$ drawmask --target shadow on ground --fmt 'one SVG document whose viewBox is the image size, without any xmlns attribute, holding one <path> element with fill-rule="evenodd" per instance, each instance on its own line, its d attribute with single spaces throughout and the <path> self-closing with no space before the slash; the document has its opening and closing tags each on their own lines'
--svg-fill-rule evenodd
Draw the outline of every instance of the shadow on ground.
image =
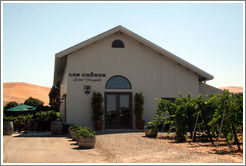
<svg viewBox="0 0 246 166">
<path fill-rule="evenodd" d="M 116 130 L 112 129 L 107 129 L 109 130 L 102 130 L 96 131 L 96 135 L 111 134 L 127 133 L 133 133 L 140 132 L 138 133 L 143 132 L 145 131 L 143 130 L 142 130 L 134 129 L 136 130 L 132 129 L 127 130 L 125 129 L 114 129 Z"/>
<path fill-rule="evenodd" d="M 67 135 L 53 135 L 52 136 L 51 131 L 39 132 L 33 132 L 29 131 L 31 132 L 23 132 L 15 134 L 12 135 L 15 137 L 62 137 L 66 138 L 64 137 L 70 137 Z"/>
</svg>

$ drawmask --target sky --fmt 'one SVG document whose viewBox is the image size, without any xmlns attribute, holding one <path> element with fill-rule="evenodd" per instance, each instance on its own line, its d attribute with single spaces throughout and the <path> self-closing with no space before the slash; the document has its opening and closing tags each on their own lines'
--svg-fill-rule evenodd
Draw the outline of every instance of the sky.
<svg viewBox="0 0 246 166">
<path fill-rule="evenodd" d="M 2 16 L 2 51 L 1 55 L 2 61 L 2 72 L 3 82 L 25 82 L 42 86 L 51 87 L 53 83 L 55 54 L 74 45 L 97 35 L 115 27 L 121 25 L 194 65 L 214 76 L 213 80 L 207 81 L 207 84 L 217 87 L 230 86 L 244 86 L 244 34 L 244 7 L 242 3 L 158 3 L 145 2 L 139 3 L 118 3 L 109 2 L 107 3 L 3 3 L 1 8 Z"/>
</svg>

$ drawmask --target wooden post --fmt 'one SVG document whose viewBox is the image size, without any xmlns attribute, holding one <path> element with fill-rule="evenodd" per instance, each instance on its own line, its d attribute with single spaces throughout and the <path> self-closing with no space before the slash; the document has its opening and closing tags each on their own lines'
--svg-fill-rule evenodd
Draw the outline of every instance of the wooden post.
<svg viewBox="0 0 246 166">
<path fill-rule="evenodd" d="M 198 113 L 195 125 L 194 130 L 192 137 L 192 139 L 191 141 L 192 143 L 195 135 L 197 123 L 198 122 L 199 112 Z"/>
</svg>

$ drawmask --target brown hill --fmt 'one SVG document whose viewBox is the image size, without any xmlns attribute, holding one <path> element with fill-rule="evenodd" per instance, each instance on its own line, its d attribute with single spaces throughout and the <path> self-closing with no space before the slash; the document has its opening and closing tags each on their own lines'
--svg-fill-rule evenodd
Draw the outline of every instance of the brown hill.
<svg viewBox="0 0 246 166">
<path fill-rule="evenodd" d="M 237 93 L 243 93 L 243 87 L 233 86 L 226 86 L 228 87 L 224 87 L 218 88 L 222 90 L 227 89 L 230 91 L 228 92 Z"/>
<path fill-rule="evenodd" d="M 20 104 L 20 103 L 24 103 L 24 101 L 30 97 L 37 98 L 45 103 L 43 104 L 45 105 L 49 105 L 49 98 L 48 94 L 49 94 L 51 88 L 47 87 L 40 86 L 26 83 L 22 82 L 6 82 L 8 83 L 3 83 L 3 105 L 4 105 L 11 101 L 14 101 Z"/>
</svg>

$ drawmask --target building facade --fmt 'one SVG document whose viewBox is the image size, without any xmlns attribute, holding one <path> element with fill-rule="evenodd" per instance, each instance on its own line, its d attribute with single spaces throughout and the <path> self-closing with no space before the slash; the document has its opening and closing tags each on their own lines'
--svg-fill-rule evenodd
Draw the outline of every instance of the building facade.
<svg viewBox="0 0 246 166">
<path fill-rule="evenodd" d="M 201 83 L 213 79 L 213 76 L 154 44 L 122 26 L 118 26 L 110 30 L 67 49 L 56 54 L 55 59 L 54 85 L 60 84 L 62 102 L 60 106 L 60 111 L 63 122 L 69 124 L 76 124 L 93 128 L 91 101 L 93 91 L 100 92 L 104 98 L 103 107 L 104 105 L 104 129 L 127 128 L 132 129 L 136 128 L 135 123 L 135 119 L 133 111 L 134 97 L 135 93 L 142 93 L 144 97 L 144 108 L 143 119 L 147 122 L 152 120 L 155 114 L 156 108 L 158 103 L 154 98 L 169 98 L 171 99 L 179 97 L 178 92 L 185 96 L 189 93 L 194 97 L 198 96 L 200 92 L 199 87 Z"/>
</svg>

